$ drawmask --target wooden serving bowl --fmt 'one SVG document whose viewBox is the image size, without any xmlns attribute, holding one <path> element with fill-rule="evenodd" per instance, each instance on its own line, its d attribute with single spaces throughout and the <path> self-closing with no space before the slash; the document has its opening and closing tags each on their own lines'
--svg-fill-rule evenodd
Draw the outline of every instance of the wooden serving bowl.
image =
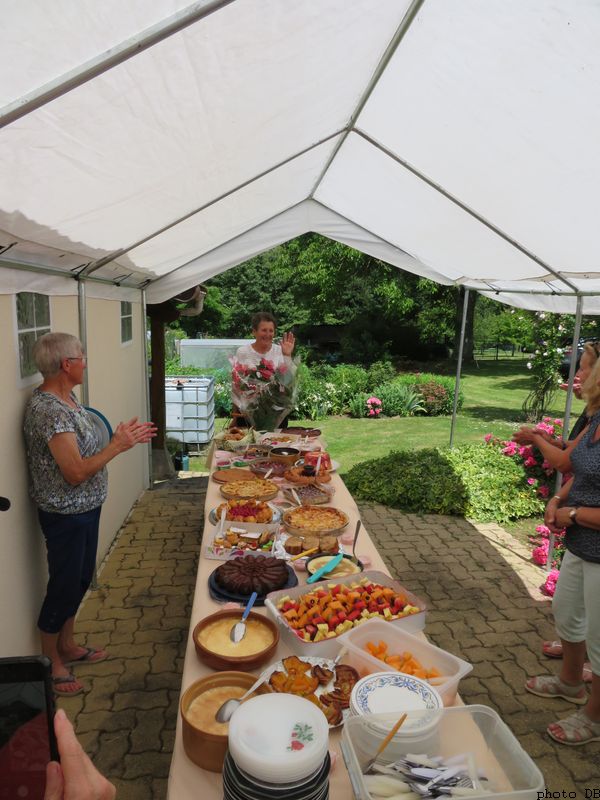
<svg viewBox="0 0 600 800">
<path fill-rule="evenodd" d="M 283 446 L 272 447 L 272 448 L 269 454 L 269 459 L 271 460 L 280 462 L 290 466 L 294 465 L 301 456 L 301 451 L 296 447 L 288 445 L 281 445 Z"/>
<path fill-rule="evenodd" d="M 226 655 L 215 653 L 199 641 L 199 634 L 207 626 L 222 619 L 231 628 L 235 623 L 240 621 L 242 616 L 242 609 L 229 609 L 219 611 L 201 620 L 195 627 L 193 633 L 194 644 L 199 659 L 215 670 L 250 670 L 254 669 L 270 660 L 275 652 L 279 641 L 279 629 L 275 622 L 263 615 L 255 612 L 250 612 L 247 621 L 253 620 L 263 625 L 272 635 L 272 642 L 262 649 L 254 653 L 240 656 Z"/>
<path fill-rule="evenodd" d="M 235 686 L 247 691 L 256 680 L 256 675 L 235 671 L 225 671 L 208 676 L 195 682 L 188 687 L 181 697 L 180 706 L 182 722 L 182 736 L 184 749 L 188 757 L 196 764 L 204 769 L 214 772 L 221 772 L 228 742 L 228 734 L 210 733 L 195 726 L 188 717 L 188 709 L 193 701 L 209 689 L 227 686 Z M 255 690 L 255 694 L 271 693 L 271 689 L 267 682 Z"/>
</svg>

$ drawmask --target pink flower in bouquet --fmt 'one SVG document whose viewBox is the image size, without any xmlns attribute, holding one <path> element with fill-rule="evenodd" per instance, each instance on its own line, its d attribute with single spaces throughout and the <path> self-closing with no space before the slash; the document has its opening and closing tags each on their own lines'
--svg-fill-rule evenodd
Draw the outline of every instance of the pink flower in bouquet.
<svg viewBox="0 0 600 800">
<path fill-rule="evenodd" d="M 563 422 L 562 419 L 556 418 L 555 420 L 554 418 L 554 423 L 557 427 L 558 426 L 562 427 Z"/>
<path fill-rule="evenodd" d="M 549 495 L 549 487 L 545 485 L 541 485 L 538 490 L 538 494 L 543 498 L 547 498 Z"/>
<path fill-rule="evenodd" d="M 535 478 L 530 477 L 530 478 L 527 479 L 527 483 L 532 486 L 536 485 L 537 482 Z"/>
<path fill-rule="evenodd" d="M 540 587 L 541 592 L 546 595 L 551 597 L 554 595 L 559 575 L 559 569 L 552 569 L 549 573 L 544 583 Z"/>
<path fill-rule="evenodd" d="M 374 396 L 372 397 L 371 397 L 367 400 L 367 404 L 378 406 L 379 406 L 383 405 L 380 399 Z"/>
<path fill-rule="evenodd" d="M 542 467 L 545 471 L 553 467 L 547 459 L 544 459 L 542 463 Z"/>
<path fill-rule="evenodd" d="M 535 529 L 536 533 L 540 534 L 543 538 L 548 538 L 550 532 L 549 528 L 545 525 L 541 524 L 543 525 L 538 525 Z"/>
<path fill-rule="evenodd" d="M 525 467 L 532 467 L 537 466 L 537 462 L 535 458 L 532 456 L 527 457 L 524 462 Z"/>
<path fill-rule="evenodd" d="M 487 444 L 488 443 L 493 439 L 493 434 L 491 433 L 489 433 L 484 436 L 484 440 Z"/>
<path fill-rule="evenodd" d="M 372 408 L 368 413 L 369 416 L 375 416 L 375 412 Z"/>
<path fill-rule="evenodd" d="M 263 369 L 258 371 L 258 375 L 264 379 L 264 380 L 269 381 L 273 376 L 273 372 L 270 371 L 266 369 Z"/>
<path fill-rule="evenodd" d="M 511 456 L 515 455 L 517 451 L 517 447 L 516 443 L 512 442 L 507 442 L 505 447 L 503 448 L 502 452 L 504 455 Z"/>
</svg>

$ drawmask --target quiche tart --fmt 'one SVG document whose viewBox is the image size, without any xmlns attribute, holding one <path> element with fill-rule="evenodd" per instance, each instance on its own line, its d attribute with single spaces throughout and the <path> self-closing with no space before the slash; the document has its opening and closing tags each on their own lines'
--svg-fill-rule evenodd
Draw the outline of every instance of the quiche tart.
<svg viewBox="0 0 600 800">
<path fill-rule="evenodd" d="M 233 498 L 263 500 L 275 497 L 278 492 L 278 486 L 271 481 L 255 477 L 247 480 L 231 481 L 221 486 L 219 491 L 227 498 Z"/>
<path fill-rule="evenodd" d="M 283 521 L 288 531 L 293 534 L 300 535 L 310 532 L 321 534 L 327 533 L 334 534 L 341 533 L 348 524 L 349 520 L 346 514 L 340 510 L 330 506 L 314 506 L 308 505 L 294 508 L 284 512 Z"/>
</svg>

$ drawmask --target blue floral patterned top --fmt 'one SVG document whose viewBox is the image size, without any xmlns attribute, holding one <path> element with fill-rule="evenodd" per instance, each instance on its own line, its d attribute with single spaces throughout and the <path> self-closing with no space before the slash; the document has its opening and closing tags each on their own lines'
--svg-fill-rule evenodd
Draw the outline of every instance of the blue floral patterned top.
<svg viewBox="0 0 600 800">
<path fill-rule="evenodd" d="M 77 402 L 75 395 L 70 396 L 77 406 L 73 408 L 53 394 L 36 388 L 26 407 L 24 425 L 27 458 L 30 475 L 30 494 L 37 506 L 45 512 L 64 514 L 75 514 L 87 512 L 100 506 L 106 500 L 108 484 L 107 471 L 105 467 L 87 480 L 76 486 L 69 484 L 63 476 L 50 450 L 48 444 L 54 435 L 66 432 L 74 432 L 82 458 L 90 457 L 100 451 L 99 438 L 89 413 Z"/>
<path fill-rule="evenodd" d="M 589 427 L 571 454 L 574 478 L 567 501 L 569 506 L 600 507 L 600 441 L 594 442 L 594 436 L 600 423 L 600 412 L 596 412 L 591 418 Z M 581 525 L 575 524 L 566 528 L 565 545 L 568 550 L 583 560 L 593 562 L 600 563 L 600 530 L 587 529 Z"/>
</svg>

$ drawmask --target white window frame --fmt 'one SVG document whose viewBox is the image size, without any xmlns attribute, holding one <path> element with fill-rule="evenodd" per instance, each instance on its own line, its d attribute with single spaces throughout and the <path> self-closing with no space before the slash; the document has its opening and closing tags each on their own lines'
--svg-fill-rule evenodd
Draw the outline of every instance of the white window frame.
<svg viewBox="0 0 600 800">
<path fill-rule="evenodd" d="M 26 388 L 41 382 L 42 378 L 41 373 L 37 371 L 30 375 L 22 377 L 19 338 L 21 334 L 32 332 L 43 334 L 52 331 L 52 306 L 50 300 L 50 296 L 40 292 L 32 292 L 24 291 L 15 293 L 13 305 L 13 321 L 16 361 L 16 370 L 17 386 L 20 388 Z M 48 325 L 43 325 L 37 326 L 35 319 L 35 303 L 34 306 L 34 327 L 19 329 L 18 308 L 17 296 L 21 294 L 40 295 L 46 299 L 48 303 L 48 314 L 49 320 Z"/>
<path fill-rule="evenodd" d="M 133 303 L 130 301 L 126 301 L 120 300 L 120 339 L 122 347 L 126 347 L 131 345 L 133 341 Z M 123 321 L 130 318 L 131 322 L 131 338 L 124 340 L 123 337 Z M 124 304 L 129 305 L 129 314 L 124 314 Z"/>
</svg>

